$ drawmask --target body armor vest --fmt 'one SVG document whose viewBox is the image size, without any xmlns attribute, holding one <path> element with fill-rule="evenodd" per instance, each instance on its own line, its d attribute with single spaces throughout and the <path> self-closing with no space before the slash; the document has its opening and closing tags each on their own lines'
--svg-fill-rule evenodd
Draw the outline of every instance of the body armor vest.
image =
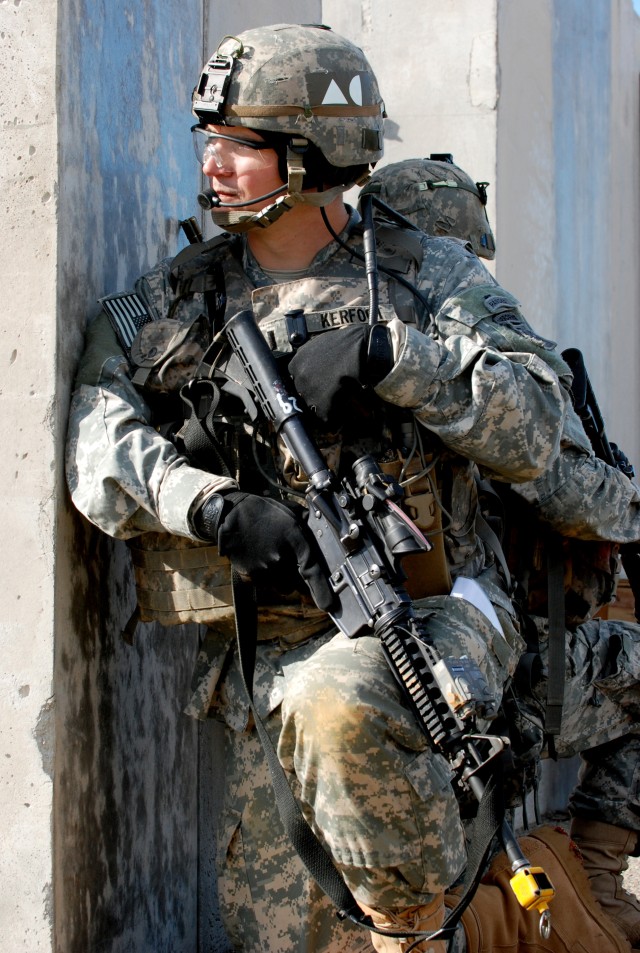
<svg viewBox="0 0 640 953">
<path fill-rule="evenodd" d="M 273 351 L 284 353 L 292 350 L 291 329 L 285 317 L 287 312 L 304 311 L 304 336 L 313 335 L 350 323 L 369 322 L 369 301 L 365 270 L 341 249 L 322 268 L 302 279 L 253 288 L 238 259 L 238 241 L 227 237 L 185 248 L 172 262 L 138 282 L 134 294 L 111 296 L 102 302 L 132 365 L 132 380 L 144 395 L 158 427 L 173 439 L 184 431 L 183 420 L 175 421 L 178 394 L 189 395 L 194 381 L 208 381 L 210 346 L 221 329 L 223 314 L 231 315 L 250 308 Z M 140 621 L 160 621 L 166 625 L 194 622 L 209 624 L 227 631 L 234 626 L 229 563 L 212 545 L 165 534 L 144 534 L 131 542 Z M 435 540 L 427 572 L 408 565 L 408 587 L 413 598 L 449 591 L 451 582 L 445 559 L 438 493 L 431 473 L 415 478 L 417 470 L 424 469 L 424 459 L 409 471 L 408 510 L 419 526 Z M 264 603 L 258 607 L 260 638 L 291 637 L 307 638 L 326 627 L 328 617 L 303 596 Z M 414 284 L 422 256 L 421 244 L 411 233 L 394 228 L 377 229 L 378 262 Z M 380 319 L 398 318 L 424 328 L 429 315 L 420 314 L 413 296 L 403 286 L 380 275 Z M 255 491 L 244 478 L 246 460 L 227 457 L 227 473 L 216 463 L 207 466 L 189 456 L 193 465 L 242 480 L 241 488 Z M 341 436 L 321 435 L 320 448 L 337 471 L 344 448 Z M 304 486 L 304 476 L 292 472 L 285 447 L 277 454 L 280 479 L 295 488 Z M 403 469 L 403 459 L 386 447 L 386 470 L 395 474 Z M 373 448 L 363 444 L 351 448 L 358 455 Z M 194 408 L 196 424 L 202 426 L 203 410 Z M 361 247 L 361 236 L 357 230 L 352 243 Z"/>
</svg>

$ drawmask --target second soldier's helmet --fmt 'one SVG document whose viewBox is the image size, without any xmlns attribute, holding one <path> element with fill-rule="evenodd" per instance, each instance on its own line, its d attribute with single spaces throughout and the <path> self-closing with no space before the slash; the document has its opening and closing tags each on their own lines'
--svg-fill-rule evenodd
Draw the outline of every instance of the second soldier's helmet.
<svg viewBox="0 0 640 953">
<path fill-rule="evenodd" d="M 304 138 L 316 145 L 330 163 L 340 167 L 375 163 L 382 157 L 384 107 L 373 71 L 362 51 L 351 42 L 322 25 L 279 24 L 255 29 L 224 38 L 204 68 L 192 99 L 193 112 L 203 124 L 242 126 L 258 131 L 281 133 Z"/>
<path fill-rule="evenodd" d="M 470 242 L 475 253 L 480 257 L 492 260 L 495 254 L 495 242 L 486 212 L 486 183 L 476 183 L 461 169 L 448 160 L 417 158 L 390 164 L 374 173 L 364 191 L 373 193 L 423 231 L 430 235 L 460 238 Z"/>
</svg>

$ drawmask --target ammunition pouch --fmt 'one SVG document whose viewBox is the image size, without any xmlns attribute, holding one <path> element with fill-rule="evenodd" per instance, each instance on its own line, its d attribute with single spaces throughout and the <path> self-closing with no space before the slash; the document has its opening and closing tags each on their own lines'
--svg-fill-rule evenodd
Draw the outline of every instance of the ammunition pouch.
<svg viewBox="0 0 640 953">
<path fill-rule="evenodd" d="M 219 555 L 217 547 L 210 544 L 168 534 L 148 533 L 130 540 L 128 545 L 132 558 L 138 603 L 137 609 L 124 630 L 124 638 L 131 643 L 138 622 L 158 622 L 166 627 L 190 623 L 208 625 L 233 638 L 236 632 L 229 559 Z M 271 592 L 266 596 L 259 592 L 258 617 L 258 636 L 261 641 L 279 640 L 283 643 L 293 645 L 327 629 L 328 618 L 325 612 L 317 608 L 310 598 L 295 593 L 288 597 Z"/>
<path fill-rule="evenodd" d="M 233 634 L 235 627 L 229 560 L 219 555 L 216 546 L 169 534 L 149 533 L 128 541 L 132 558 L 138 603 L 137 620 L 144 622 L 157 621 L 164 625 L 177 625 L 187 623 L 209 624 Z"/>
</svg>

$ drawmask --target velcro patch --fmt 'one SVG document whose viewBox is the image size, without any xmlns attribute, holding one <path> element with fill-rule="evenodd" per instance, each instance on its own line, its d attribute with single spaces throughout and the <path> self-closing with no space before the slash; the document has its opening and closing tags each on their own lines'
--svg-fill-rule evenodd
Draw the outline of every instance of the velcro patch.
<svg viewBox="0 0 640 953">
<path fill-rule="evenodd" d="M 509 308 L 513 308 L 517 303 L 514 298 L 508 297 L 501 295 L 489 295 L 484 298 L 484 304 L 488 311 L 495 313 Z"/>
<path fill-rule="evenodd" d="M 509 329 L 525 338 L 530 340 L 545 350 L 554 350 L 557 343 L 538 334 L 533 329 L 521 314 L 511 311 L 503 311 L 492 316 L 493 322 L 498 325 Z"/>
<path fill-rule="evenodd" d="M 126 292 L 103 297 L 100 301 L 108 316 L 112 326 L 127 354 L 130 353 L 132 343 L 140 330 L 151 321 L 152 317 L 142 299 L 134 292 Z"/>
</svg>

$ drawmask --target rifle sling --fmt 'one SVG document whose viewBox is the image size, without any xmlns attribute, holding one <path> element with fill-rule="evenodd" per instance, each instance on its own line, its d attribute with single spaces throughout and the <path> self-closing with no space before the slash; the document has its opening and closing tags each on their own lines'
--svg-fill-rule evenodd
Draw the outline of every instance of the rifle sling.
<svg viewBox="0 0 640 953">
<path fill-rule="evenodd" d="M 548 677 L 545 722 L 546 734 L 552 737 L 559 734 L 561 727 L 565 680 L 565 605 L 564 582 L 564 556 L 561 537 L 554 533 L 549 533 L 547 549 L 549 641 L 548 646 Z"/>
<path fill-rule="evenodd" d="M 257 635 L 257 609 L 255 589 L 252 584 L 242 579 L 232 566 L 232 586 L 236 623 L 237 644 L 242 682 L 247 695 L 257 731 L 265 753 L 282 823 L 305 867 L 338 909 L 338 916 L 343 919 L 348 918 L 369 928 L 368 919 L 361 910 L 335 867 L 331 858 L 310 827 L 292 793 L 272 741 L 256 709 L 253 697 L 253 677 L 255 666 Z"/>
</svg>

